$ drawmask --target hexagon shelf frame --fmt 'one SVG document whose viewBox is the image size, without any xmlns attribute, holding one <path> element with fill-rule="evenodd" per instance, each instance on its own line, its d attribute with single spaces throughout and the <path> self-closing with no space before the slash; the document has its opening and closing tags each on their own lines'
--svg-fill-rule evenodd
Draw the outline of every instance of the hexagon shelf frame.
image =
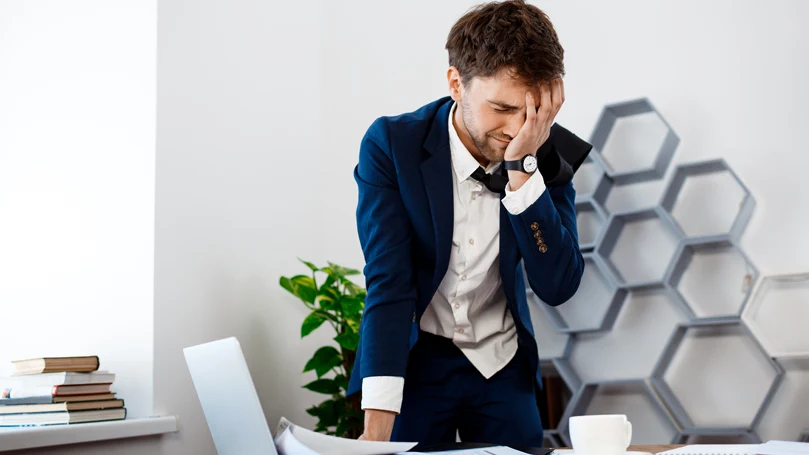
<svg viewBox="0 0 809 455">
<path fill-rule="evenodd" d="M 676 249 L 683 236 L 666 214 L 658 207 L 654 208 L 613 214 L 610 219 L 596 251 L 610 270 L 619 285 L 630 287 L 641 287 L 661 284 L 667 275 Z M 631 257 L 622 254 L 616 259 L 611 258 L 616 251 L 623 253 L 626 249 L 637 254 Z M 665 256 L 666 260 L 650 264 L 651 259 L 658 256 Z M 644 247 L 635 248 L 639 240 L 653 243 Z M 637 230 L 645 224 L 646 230 Z M 627 273 L 629 267 L 634 267 L 633 271 Z M 633 225 L 631 232 L 626 228 Z"/>
<path fill-rule="evenodd" d="M 800 321 L 803 308 L 809 309 L 809 274 L 768 277 L 756 283 L 757 272 L 737 245 L 756 205 L 749 191 L 724 160 L 714 160 L 682 164 L 671 170 L 672 176 L 668 182 L 662 181 L 680 141 L 647 99 L 640 99 L 605 106 L 591 139 L 594 149 L 574 179 L 577 207 L 596 222 L 598 214 L 607 216 L 606 223 L 592 241 L 584 235 L 580 247 L 602 275 L 604 287 L 627 296 L 639 289 L 658 288 L 679 296 L 676 289 L 694 268 L 694 257 L 713 248 L 730 254 L 752 269 L 742 280 L 738 306 L 715 317 L 693 313 L 684 296 L 672 299 L 690 322 L 678 323 L 664 346 L 649 378 L 639 379 L 613 376 L 580 376 L 571 359 L 579 341 L 610 335 L 614 331 L 622 331 L 619 323 L 626 299 L 601 305 L 594 323 L 581 324 L 582 319 L 574 317 L 569 326 L 562 316 L 568 303 L 555 309 L 540 302 L 542 324 L 533 324 L 554 335 L 553 349 L 542 348 L 548 355 L 541 354 L 543 371 L 551 367 L 573 393 L 563 415 L 568 417 L 593 402 L 599 388 L 617 387 L 616 383 L 640 384 L 646 382 L 667 411 L 676 431 L 675 443 L 758 443 L 760 422 L 782 393 L 789 399 L 789 377 L 781 363 L 809 353 L 809 336 L 804 344 L 789 345 L 783 330 L 767 330 L 787 321 Z M 736 372 L 744 371 L 743 380 L 757 384 L 751 401 L 729 407 L 726 415 L 742 409 L 743 419 L 705 419 L 711 412 L 697 406 L 695 423 L 685 409 L 692 409 L 689 392 L 682 403 L 668 385 L 667 369 L 672 369 L 672 385 L 678 387 L 676 371 L 683 372 L 682 361 L 693 362 L 704 355 L 695 346 L 692 335 L 730 333 L 730 347 L 725 347 L 714 338 L 705 339 L 707 349 L 733 358 L 749 360 L 745 366 L 725 369 L 726 384 L 743 379 Z M 671 259 L 656 269 L 664 271 L 662 279 L 621 275 L 621 235 L 626 233 L 634 255 L 653 249 L 655 256 L 668 256 L 668 251 L 660 251 L 659 242 L 639 240 L 636 227 L 624 232 L 624 227 L 635 221 L 660 219 L 658 227 L 667 235 Z M 616 187 L 643 182 L 653 185 L 665 185 L 658 205 L 650 209 L 611 213 L 606 202 Z M 694 189 L 716 184 L 734 198 L 724 198 L 718 208 L 722 213 L 707 212 L 709 220 L 683 218 L 683 206 L 696 211 L 697 203 L 688 202 Z M 641 149 L 636 147 L 641 141 L 624 134 L 631 128 L 653 120 L 657 122 L 647 131 L 633 131 L 641 136 L 657 138 L 659 147 Z M 545 431 L 547 446 L 571 445 L 563 427 Z M 650 151 L 635 161 L 612 154 L 621 141 L 630 147 L 625 152 Z M 798 294 L 793 305 L 777 297 L 790 292 Z M 699 220 L 711 230 L 693 230 Z M 710 387 L 712 376 L 703 374 L 699 377 Z M 779 359 L 768 358 L 764 348 Z M 802 436 L 809 441 L 809 427 Z M 758 286 L 750 293 L 749 282 Z M 628 163 L 627 168 L 620 168 L 619 162 Z M 737 308 L 742 308 L 741 324 Z M 717 365 L 705 364 L 709 371 Z"/>
<path fill-rule="evenodd" d="M 809 318 L 809 273 L 765 276 L 759 283 L 742 315 L 742 319 L 762 344 L 769 355 L 776 358 L 809 357 L 809 335 L 805 323 Z"/>
<path fill-rule="evenodd" d="M 610 381 L 590 383 L 583 383 L 574 396 L 563 419 L 563 423 L 558 430 L 559 435 L 567 445 L 571 445 L 568 423 L 570 417 L 591 414 L 626 414 L 633 425 L 633 444 L 651 444 L 658 443 L 664 438 L 673 442 L 677 439 L 680 429 L 676 424 L 665 405 L 647 380 L 641 379 Z M 648 440 L 639 440 L 638 436 L 649 438 Z M 641 419 L 638 413 L 643 414 Z"/>
<path fill-rule="evenodd" d="M 644 288 L 636 288 L 629 291 L 612 328 L 608 331 L 596 333 L 581 333 L 576 335 L 567 359 L 580 378 L 586 382 L 598 382 L 628 380 L 649 377 L 675 329 L 681 324 L 689 320 L 690 313 L 684 309 L 680 299 L 676 298 L 673 291 L 661 285 Z"/>
<path fill-rule="evenodd" d="M 548 422 L 543 421 L 544 432 L 546 439 L 551 438 L 556 442 L 563 441 L 560 437 L 559 429 L 564 425 L 567 420 L 567 413 L 576 398 L 576 393 L 581 387 L 581 381 L 572 369 L 566 359 L 553 359 L 548 361 L 543 361 L 542 366 L 542 373 L 543 377 L 550 376 L 556 376 L 560 377 L 563 385 L 567 391 L 567 394 L 562 394 L 568 396 L 569 402 L 565 404 L 557 425 L 548 425 Z M 562 446 L 560 444 L 554 447 Z M 553 426 L 552 429 L 547 427 Z"/>
<path fill-rule="evenodd" d="M 784 371 L 784 376 L 773 398 L 768 404 L 761 419 L 755 429 L 756 433 L 764 440 L 795 440 L 806 428 L 807 422 L 806 411 L 809 400 L 809 357 L 802 358 L 776 359 Z"/>
<path fill-rule="evenodd" d="M 704 319 L 709 320 L 738 319 L 751 293 L 754 284 L 758 278 L 758 272 L 748 257 L 734 244 L 727 238 L 698 238 L 684 241 L 679 245 L 673 264 L 666 278 L 666 282 L 675 292 L 678 298 L 690 309 L 693 319 Z M 738 292 L 736 298 L 731 295 Z M 712 281 L 707 283 L 706 277 Z M 695 292 L 691 291 L 695 288 L 699 289 Z"/>
<path fill-rule="evenodd" d="M 711 160 L 678 165 L 663 194 L 660 204 L 687 237 L 707 237 L 728 235 L 734 241 L 739 241 L 751 217 L 755 207 L 755 201 L 750 192 L 741 180 L 722 159 Z M 686 223 L 679 219 L 676 212 L 678 200 L 681 198 L 686 181 L 700 179 L 711 176 L 720 178 L 724 175 L 736 185 L 741 194 L 740 199 L 731 220 L 726 220 L 722 222 L 727 227 L 711 227 L 693 226 L 691 222 Z M 722 192 L 708 191 L 712 188 L 706 188 L 698 193 L 700 200 L 699 204 L 713 202 L 720 205 L 727 204 L 727 201 L 711 201 L 712 197 L 722 197 Z M 707 207 L 702 207 L 701 213 L 691 215 L 690 219 L 696 222 L 702 222 L 713 214 L 722 212 L 715 207 Z"/>
<path fill-rule="evenodd" d="M 743 324 L 732 321 L 711 321 L 683 324 L 676 330 L 653 372 L 650 380 L 681 428 L 689 431 L 714 433 L 718 431 L 752 430 L 757 425 L 783 378 L 783 370 L 777 362 L 769 357 Z M 721 398 L 738 406 L 738 396 L 754 397 L 754 408 L 736 409 L 726 406 L 715 405 L 708 413 L 718 410 L 727 410 L 732 416 L 728 418 L 748 417 L 743 425 L 729 424 L 716 421 L 728 419 L 726 415 L 718 416 L 700 417 L 699 420 L 715 420 L 709 424 L 694 421 L 694 417 L 684 408 L 694 403 L 706 402 L 700 394 L 709 393 L 712 399 Z M 683 394 L 683 386 L 679 380 L 673 388 L 666 378 L 672 367 L 682 368 L 686 360 L 697 365 L 691 365 L 690 371 L 699 371 L 699 374 L 687 376 L 696 384 L 687 385 L 689 389 L 698 391 L 683 399 L 677 395 L 674 389 L 679 389 Z M 741 374 L 741 368 L 756 368 L 760 368 L 758 373 Z M 687 345 L 691 352 L 687 359 L 678 354 Z M 708 379 L 720 383 L 721 390 L 707 386 Z M 711 346 L 704 345 L 706 338 L 723 338 L 721 343 L 714 340 Z M 733 337 L 739 337 L 747 345 L 732 344 Z M 733 390 L 739 386 L 751 388 L 742 392 Z M 690 331 L 695 334 L 687 340 Z M 716 352 L 723 348 L 726 352 Z M 744 416 L 751 412 L 752 416 Z"/>
<path fill-rule="evenodd" d="M 588 197 L 576 198 L 576 214 L 579 242 L 579 246 L 582 252 L 591 252 L 597 244 L 606 226 L 607 217 L 602 207 L 591 198 Z"/>
<path fill-rule="evenodd" d="M 576 192 L 576 198 L 577 202 L 581 198 L 591 198 L 605 174 L 604 166 L 596 155 L 591 152 L 573 176 L 573 185 Z"/>
<path fill-rule="evenodd" d="M 626 290 L 620 288 L 614 283 L 600 258 L 590 252 L 583 255 L 585 263 L 584 275 L 576 295 L 562 305 L 554 307 L 543 303 L 539 297 L 530 288 L 527 290 L 529 298 L 537 301 L 541 310 L 545 312 L 552 325 L 560 332 L 565 333 L 593 332 L 611 329 L 626 295 Z"/>
<path fill-rule="evenodd" d="M 605 106 L 591 136 L 590 142 L 594 149 L 591 153 L 596 155 L 604 166 L 607 176 L 618 184 L 636 183 L 659 179 L 664 176 L 679 143 L 679 138 L 647 98 L 642 98 Z M 642 153 L 654 153 L 653 157 L 648 164 L 629 169 L 620 169 L 610 163 L 611 150 L 615 149 L 623 152 L 636 147 L 643 148 Z M 632 141 L 621 143 L 623 130 L 633 126 L 628 123 L 634 120 L 644 122 L 639 135 L 635 135 Z M 652 144 L 640 144 L 637 139 L 645 139 Z"/>
</svg>

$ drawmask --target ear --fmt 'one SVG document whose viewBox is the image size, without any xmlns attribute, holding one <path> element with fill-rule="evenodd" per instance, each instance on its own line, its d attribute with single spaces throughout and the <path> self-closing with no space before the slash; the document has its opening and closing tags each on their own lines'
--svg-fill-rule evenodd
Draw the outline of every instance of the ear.
<svg viewBox="0 0 809 455">
<path fill-rule="evenodd" d="M 462 102 L 463 96 L 463 86 L 460 74 L 456 67 L 452 66 L 448 68 L 447 74 L 448 86 L 450 95 L 453 100 L 458 103 Z"/>
</svg>

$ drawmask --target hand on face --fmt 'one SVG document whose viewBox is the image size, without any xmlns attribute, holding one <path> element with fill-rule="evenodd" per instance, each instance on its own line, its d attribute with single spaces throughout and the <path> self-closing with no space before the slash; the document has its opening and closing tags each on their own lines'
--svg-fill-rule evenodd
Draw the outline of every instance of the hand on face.
<svg viewBox="0 0 809 455">
<path fill-rule="evenodd" d="M 526 93 L 526 118 L 518 133 L 510 142 L 505 151 L 504 159 L 509 161 L 518 160 L 529 154 L 535 154 L 542 144 L 548 139 L 550 129 L 564 101 L 564 88 L 562 79 L 558 78 L 549 83 L 541 83 L 539 91 L 539 107 L 537 108 L 536 101 L 530 91 Z"/>
</svg>

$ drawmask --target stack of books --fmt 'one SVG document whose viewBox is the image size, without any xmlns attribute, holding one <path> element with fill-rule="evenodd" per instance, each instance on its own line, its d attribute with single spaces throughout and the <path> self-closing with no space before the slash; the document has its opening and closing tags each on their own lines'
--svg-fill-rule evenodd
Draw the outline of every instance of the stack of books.
<svg viewBox="0 0 809 455">
<path fill-rule="evenodd" d="M 116 376 L 108 371 L 99 371 L 99 358 L 95 356 L 75 357 L 45 358 L 12 361 L 12 377 L 0 378 L 0 427 L 16 427 L 71 424 L 115 420 L 120 420 L 127 417 L 123 399 L 117 399 L 111 388 Z"/>
</svg>

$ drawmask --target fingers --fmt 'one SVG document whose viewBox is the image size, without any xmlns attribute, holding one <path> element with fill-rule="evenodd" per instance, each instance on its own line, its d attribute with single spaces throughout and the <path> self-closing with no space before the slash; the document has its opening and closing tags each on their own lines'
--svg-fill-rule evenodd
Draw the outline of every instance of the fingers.
<svg viewBox="0 0 809 455">
<path fill-rule="evenodd" d="M 536 120 L 537 113 L 536 104 L 533 94 L 529 90 L 526 94 L 526 123 L 530 123 L 533 124 Z"/>
<path fill-rule="evenodd" d="M 538 115 L 540 121 L 544 123 L 550 117 L 553 108 L 551 94 L 551 87 L 549 83 L 542 83 L 540 86 L 540 107 Z"/>
</svg>

